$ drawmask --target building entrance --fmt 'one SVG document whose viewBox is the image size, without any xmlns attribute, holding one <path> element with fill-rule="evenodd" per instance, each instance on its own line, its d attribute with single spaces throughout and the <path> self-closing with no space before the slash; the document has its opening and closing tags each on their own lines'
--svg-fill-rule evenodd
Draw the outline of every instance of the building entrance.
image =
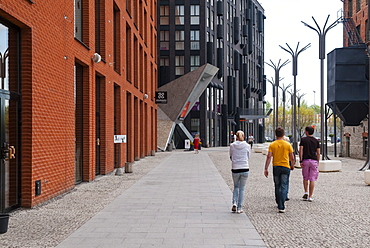
<svg viewBox="0 0 370 248">
<path fill-rule="evenodd" d="M 0 213 L 7 212 L 19 206 L 20 199 L 20 171 L 19 167 L 20 155 L 20 151 L 18 131 L 19 105 L 20 95 L 17 93 L 18 89 L 18 66 L 19 62 L 18 51 L 18 30 L 4 25 L 0 22 Z M 9 44 L 8 40 L 13 40 L 12 44 Z"/>
</svg>

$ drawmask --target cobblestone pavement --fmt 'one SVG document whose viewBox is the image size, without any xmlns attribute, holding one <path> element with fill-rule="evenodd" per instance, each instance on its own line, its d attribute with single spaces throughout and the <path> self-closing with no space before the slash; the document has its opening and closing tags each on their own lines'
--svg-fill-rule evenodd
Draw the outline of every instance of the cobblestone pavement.
<svg viewBox="0 0 370 248">
<path fill-rule="evenodd" d="M 289 194 L 290 201 L 286 203 L 286 214 L 278 214 L 274 200 L 274 187 L 272 177 L 264 178 L 263 171 L 266 156 L 259 153 L 252 153 L 250 161 L 250 173 L 247 181 L 245 207 L 246 213 L 267 245 L 271 247 L 370 247 L 370 230 L 369 226 L 370 220 L 370 187 L 364 183 L 364 171 L 358 171 L 366 161 L 344 158 L 334 158 L 342 161 L 342 172 L 320 173 L 315 189 L 313 202 L 302 201 L 303 192 L 301 169 L 295 169 L 291 174 Z M 232 189 L 232 181 L 229 170 L 230 162 L 225 162 L 224 157 L 228 157 L 227 149 L 221 148 L 214 152 L 208 152 L 211 158 L 226 182 Z M 272 174 L 270 165 L 270 175 Z"/>
<path fill-rule="evenodd" d="M 260 153 L 253 153 L 250 162 L 250 174 L 247 182 L 245 203 L 244 207 L 248 216 L 268 247 L 369 247 L 370 241 L 370 231 L 369 227 L 370 219 L 369 211 L 370 207 L 370 187 L 364 184 L 364 173 L 357 170 L 363 165 L 365 161 L 346 158 L 336 158 L 342 161 L 342 172 L 321 173 L 315 189 L 314 202 L 301 201 L 303 193 L 301 170 L 296 168 L 291 174 L 289 196 L 291 200 L 286 204 L 287 210 L 286 214 L 278 214 L 274 200 L 273 193 L 274 188 L 272 178 L 264 178 L 263 171 L 265 156 Z M 144 158 L 133 165 L 133 173 L 116 176 L 112 174 L 100 177 L 93 182 L 80 184 L 72 191 L 49 201 L 32 209 L 19 209 L 11 214 L 8 233 L 0 235 L 0 247 L 54 247 L 128 188 L 172 153 L 168 152 L 158 152 L 155 156 Z M 203 149 L 199 152 L 206 152 L 212 160 L 227 184 L 232 188 L 229 156 L 227 147 Z"/>
</svg>

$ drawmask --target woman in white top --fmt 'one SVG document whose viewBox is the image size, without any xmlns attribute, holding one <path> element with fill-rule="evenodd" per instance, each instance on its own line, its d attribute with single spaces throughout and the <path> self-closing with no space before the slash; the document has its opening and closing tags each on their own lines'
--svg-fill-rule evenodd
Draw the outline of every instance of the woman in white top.
<svg viewBox="0 0 370 248">
<path fill-rule="evenodd" d="M 246 183 L 249 173 L 249 166 L 248 161 L 250 157 L 250 153 L 251 151 L 250 146 L 244 139 L 244 132 L 240 130 L 236 132 L 236 142 L 232 143 L 229 150 L 230 158 L 232 162 L 232 176 L 234 184 L 232 208 L 232 212 L 243 213 L 242 206 L 244 199 L 244 191 Z"/>
</svg>

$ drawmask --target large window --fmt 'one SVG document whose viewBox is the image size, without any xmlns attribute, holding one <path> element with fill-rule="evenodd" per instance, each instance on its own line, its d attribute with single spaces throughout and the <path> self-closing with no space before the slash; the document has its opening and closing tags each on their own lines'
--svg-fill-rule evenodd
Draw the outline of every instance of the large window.
<svg viewBox="0 0 370 248">
<path fill-rule="evenodd" d="M 162 5 L 164 6 L 160 6 L 160 25 L 169 25 L 169 13 L 170 15 L 169 6 L 167 5 Z"/>
<path fill-rule="evenodd" d="M 160 50 L 169 50 L 169 43 L 170 35 L 169 31 L 160 31 Z"/>
<path fill-rule="evenodd" d="M 199 50 L 200 48 L 200 44 L 199 40 L 200 42 L 199 30 L 191 30 L 190 33 L 190 39 L 191 45 L 190 43 L 191 50 Z"/>
<path fill-rule="evenodd" d="M 200 66 L 200 56 L 198 55 L 194 56 L 191 56 L 190 61 L 191 71 L 195 70 L 196 69 Z"/>
<path fill-rule="evenodd" d="M 127 81 L 132 82 L 132 74 L 131 76 L 132 70 L 133 57 L 132 52 L 133 47 L 132 44 L 131 29 L 127 24 L 126 26 L 126 58 L 127 56 L 126 63 L 126 75 Z"/>
<path fill-rule="evenodd" d="M 200 6 L 198 5 L 191 5 L 190 8 L 190 13 L 191 15 L 190 20 L 190 24 L 193 25 L 199 25 L 200 21 L 199 14 L 200 16 Z"/>
<path fill-rule="evenodd" d="M 356 3 L 356 12 L 359 12 L 361 9 L 361 0 L 357 0 Z"/>
<path fill-rule="evenodd" d="M 169 60 L 169 56 L 161 56 L 160 59 L 160 66 L 169 66 L 170 65 Z"/>
<path fill-rule="evenodd" d="M 184 6 L 182 5 L 176 5 L 175 8 L 175 24 L 178 25 L 184 25 L 184 15 L 185 17 Z"/>
<path fill-rule="evenodd" d="M 352 0 L 349 0 L 348 3 L 348 16 L 345 17 L 352 17 L 353 13 L 353 4 Z"/>
<path fill-rule="evenodd" d="M 184 74 L 184 56 L 176 56 L 175 59 L 175 72 L 176 76 L 179 76 Z"/>
<path fill-rule="evenodd" d="M 99 53 L 102 57 L 103 58 L 105 58 L 105 45 L 104 47 L 105 41 L 105 22 L 104 17 L 99 13 L 105 13 L 105 5 L 103 0 L 95 0 L 95 52 Z"/>
<path fill-rule="evenodd" d="M 82 41 L 82 37 L 83 19 L 82 0 L 75 0 L 75 4 L 74 9 L 75 13 L 75 23 L 74 21 L 75 27 L 75 38 L 80 39 L 78 40 Z"/>
<path fill-rule="evenodd" d="M 120 42 L 121 38 L 120 23 L 120 11 L 117 5 L 115 4 L 114 3 L 113 10 L 113 54 L 114 66 L 113 66 L 115 71 L 120 72 L 121 50 Z"/>
<path fill-rule="evenodd" d="M 175 31 L 175 32 L 176 50 L 184 50 L 184 31 L 182 30 L 179 30 Z"/>
</svg>

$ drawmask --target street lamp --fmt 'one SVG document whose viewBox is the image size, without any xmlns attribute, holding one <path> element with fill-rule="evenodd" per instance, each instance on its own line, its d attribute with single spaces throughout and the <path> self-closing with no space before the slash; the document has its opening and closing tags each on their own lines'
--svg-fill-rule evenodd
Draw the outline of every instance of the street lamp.
<svg viewBox="0 0 370 248">
<path fill-rule="evenodd" d="M 279 86 L 282 89 L 283 95 L 282 99 L 283 103 L 283 128 L 285 131 L 285 110 L 286 94 L 286 90 L 293 84 L 289 84 L 289 85 L 285 87 L 283 83 L 283 87 Z"/>
<path fill-rule="evenodd" d="M 297 139 L 296 120 L 296 92 L 297 94 L 296 87 L 296 81 L 297 71 L 298 55 L 302 52 L 309 48 L 311 45 L 310 43 L 304 47 L 299 50 L 299 43 L 298 41 L 297 46 L 295 52 L 286 42 L 288 49 L 281 46 L 279 47 L 281 48 L 290 54 L 291 54 L 293 63 L 293 75 L 294 79 L 293 88 L 293 95 L 294 93 L 293 100 L 293 147 L 296 154 L 298 150 L 297 143 Z"/>
<path fill-rule="evenodd" d="M 272 132 L 274 133 L 275 129 L 279 126 L 276 125 L 277 111 L 276 112 L 277 107 L 275 105 L 275 99 L 276 95 L 275 97 L 276 91 L 275 93 L 276 86 L 275 81 L 272 77 L 271 80 L 267 79 L 268 82 L 270 82 L 273 88 L 272 94 L 273 98 L 273 118 L 274 116 L 273 123 L 273 128 Z M 279 81 L 283 80 L 283 78 L 279 78 Z"/>
<path fill-rule="evenodd" d="M 301 136 L 300 127 L 301 129 L 301 123 L 300 119 L 301 121 L 300 108 L 301 98 L 305 95 L 307 94 L 305 93 L 302 94 L 297 96 L 298 102 L 298 122 L 299 132 L 299 136 Z"/>
<path fill-rule="evenodd" d="M 275 123 L 276 115 L 275 100 L 275 83 L 272 81 L 274 81 L 273 78 L 270 80 L 268 79 L 266 80 L 272 84 L 273 91 L 272 89 L 273 103 L 273 133 L 275 129 L 276 128 L 275 125 L 276 121 Z"/>
<path fill-rule="evenodd" d="M 276 112 L 275 125 L 276 129 L 278 126 L 278 105 L 279 107 L 278 98 L 278 93 L 279 81 L 280 77 L 279 76 L 279 72 L 282 67 L 286 65 L 291 61 L 287 60 L 285 61 L 281 64 L 280 65 L 281 60 L 280 58 L 277 64 L 276 64 L 271 61 L 273 60 L 270 60 L 271 64 L 270 64 L 266 62 L 265 63 L 274 69 L 275 73 L 275 85 L 274 83 L 275 89 L 275 96 L 276 104 L 275 102 L 276 109 L 275 114 Z"/>
<path fill-rule="evenodd" d="M 324 124 L 324 108 L 325 110 L 324 101 L 324 62 L 326 54 L 325 53 L 325 37 L 328 31 L 337 25 L 339 21 L 339 19 L 338 19 L 330 25 L 326 27 L 327 23 L 329 19 L 330 15 L 329 14 L 324 25 L 322 29 L 319 26 L 316 21 L 314 17 L 312 17 L 312 18 L 315 23 L 317 28 L 313 27 L 302 21 L 301 21 L 304 25 L 313 30 L 316 31 L 319 36 L 319 58 L 321 62 L 320 67 L 320 74 L 321 96 L 321 118 L 320 123 L 321 127 L 321 136 L 320 134 L 321 142 L 321 148 L 322 160 L 324 160 L 327 156 L 325 149 L 324 151 L 325 138 L 323 130 Z"/>
<path fill-rule="evenodd" d="M 314 122 L 316 126 L 316 110 L 315 97 L 316 91 L 315 90 L 313 91 L 314 95 Z"/>
<path fill-rule="evenodd" d="M 293 128 L 294 130 L 293 123 L 294 116 L 293 113 L 294 99 L 294 95 L 295 95 L 293 91 L 286 91 L 290 94 L 291 98 L 291 110 L 292 108 L 291 115 L 291 126 L 292 138 L 293 136 Z M 297 89 L 296 92 L 297 93 L 301 90 L 299 89 Z"/>
</svg>

